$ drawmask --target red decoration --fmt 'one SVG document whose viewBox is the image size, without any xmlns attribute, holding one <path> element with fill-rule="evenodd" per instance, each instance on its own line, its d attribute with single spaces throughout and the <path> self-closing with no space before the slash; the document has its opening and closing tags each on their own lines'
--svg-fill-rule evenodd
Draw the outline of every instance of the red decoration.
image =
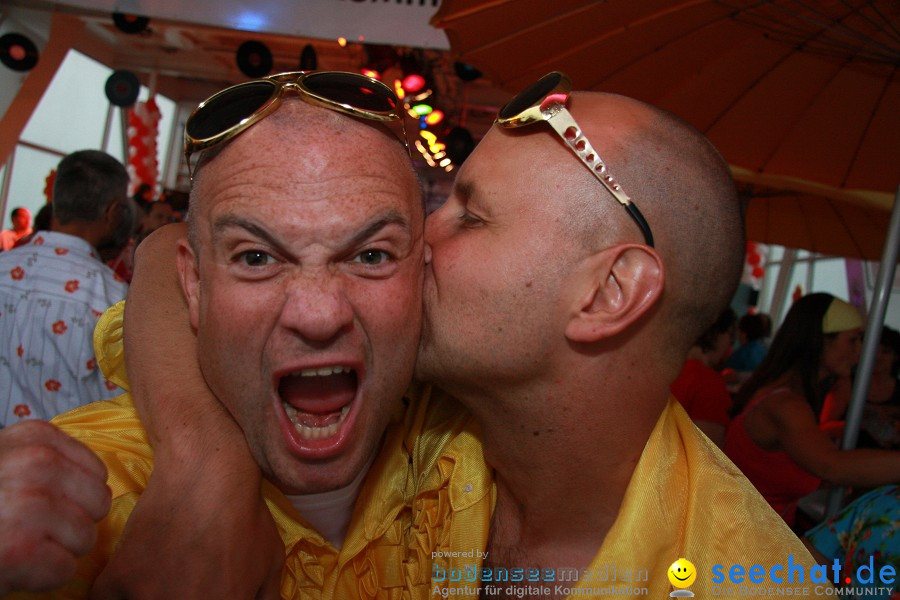
<svg viewBox="0 0 900 600">
<path fill-rule="evenodd" d="M 757 266 L 752 269 L 752 274 L 754 278 L 760 279 L 762 278 L 765 272 L 763 268 Z"/>
<path fill-rule="evenodd" d="M 130 186 L 131 195 L 142 184 L 146 184 L 155 189 L 159 170 L 157 151 L 158 125 L 161 118 L 161 112 L 152 97 L 145 102 L 138 102 L 128 113 L 128 152 L 129 156 L 127 168 L 131 179 Z"/>
<path fill-rule="evenodd" d="M 56 177 L 56 171 L 54 168 L 48 175 L 45 179 L 45 186 L 43 192 L 45 196 L 47 204 L 52 202 L 53 189 Z"/>
<path fill-rule="evenodd" d="M 45 382 L 45 388 L 49 391 L 54 392 L 59 390 L 61 386 L 60 382 L 54 379 L 50 379 Z"/>
<path fill-rule="evenodd" d="M 13 413 L 18 417 L 21 418 L 31 415 L 30 407 L 25 404 L 19 404 L 14 407 Z"/>
<path fill-rule="evenodd" d="M 64 321 L 60 320 L 52 324 L 52 330 L 54 334 L 60 335 L 66 332 L 67 327 Z"/>
<path fill-rule="evenodd" d="M 25 272 L 19 265 L 10 271 L 10 275 L 13 280 L 20 280 L 24 278 Z"/>
</svg>

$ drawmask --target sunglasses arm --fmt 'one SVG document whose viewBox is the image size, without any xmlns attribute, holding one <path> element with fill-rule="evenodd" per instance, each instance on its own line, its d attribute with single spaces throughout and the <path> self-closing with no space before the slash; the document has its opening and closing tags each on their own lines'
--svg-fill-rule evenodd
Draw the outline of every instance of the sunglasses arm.
<svg viewBox="0 0 900 600">
<path fill-rule="evenodd" d="M 648 245 L 654 246 L 653 237 L 648 224 L 638 208 L 624 192 L 618 182 L 609 172 L 601 157 L 593 148 L 567 109 L 563 106 L 558 106 L 553 110 L 546 112 L 544 118 L 565 143 L 600 182 L 626 210 L 641 230 Z"/>
</svg>

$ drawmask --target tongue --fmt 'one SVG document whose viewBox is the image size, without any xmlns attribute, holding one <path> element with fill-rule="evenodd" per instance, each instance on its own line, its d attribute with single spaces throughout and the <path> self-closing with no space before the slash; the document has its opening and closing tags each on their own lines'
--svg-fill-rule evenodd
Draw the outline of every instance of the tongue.
<svg viewBox="0 0 900 600">
<path fill-rule="evenodd" d="M 301 422 L 308 426 L 322 427 L 337 421 L 340 416 L 341 409 L 352 401 L 356 392 L 356 378 L 351 373 L 327 376 L 307 377 L 288 376 L 281 379 L 279 390 L 282 400 L 297 410 Z"/>
</svg>

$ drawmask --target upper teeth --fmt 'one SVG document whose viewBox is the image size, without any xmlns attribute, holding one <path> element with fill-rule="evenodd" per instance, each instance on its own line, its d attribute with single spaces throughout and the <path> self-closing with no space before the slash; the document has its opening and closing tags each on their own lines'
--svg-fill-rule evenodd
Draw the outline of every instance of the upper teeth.
<svg viewBox="0 0 900 600">
<path fill-rule="evenodd" d="M 326 366 L 324 367 L 305 369 L 292 373 L 293 376 L 307 377 L 320 376 L 329 376 L 334 374 L 351 373 L 352 369 L 345 366 Z"/>
</svg>

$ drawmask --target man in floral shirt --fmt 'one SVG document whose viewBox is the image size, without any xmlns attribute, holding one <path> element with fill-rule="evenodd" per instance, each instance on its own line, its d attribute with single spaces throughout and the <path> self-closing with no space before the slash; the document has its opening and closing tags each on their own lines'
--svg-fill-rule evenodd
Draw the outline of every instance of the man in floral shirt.
<svg viewBox="0 0 900 600">
<path fill-rule="evenodd" d="M 133 222 L 133 210 L 127 198 L 128 175 L 122 164 L 105 152 L 85 150 L 70 154 L 60 162 L 54 187 L 52 231 L 39 233 L 25 246 L 0 254 L 0 381 L 8 382 L 0 391 L 0 429 L 24 419 L 48 419 L 93 400 L 113 397 L 122 391 L 105 379 L 97 366 L 93 348 L 93 331 L 97 319 L 108 306 L 124 298 L 127 288 L 99 258 L 99 250 L 126 240 Z"/>
</svg>

